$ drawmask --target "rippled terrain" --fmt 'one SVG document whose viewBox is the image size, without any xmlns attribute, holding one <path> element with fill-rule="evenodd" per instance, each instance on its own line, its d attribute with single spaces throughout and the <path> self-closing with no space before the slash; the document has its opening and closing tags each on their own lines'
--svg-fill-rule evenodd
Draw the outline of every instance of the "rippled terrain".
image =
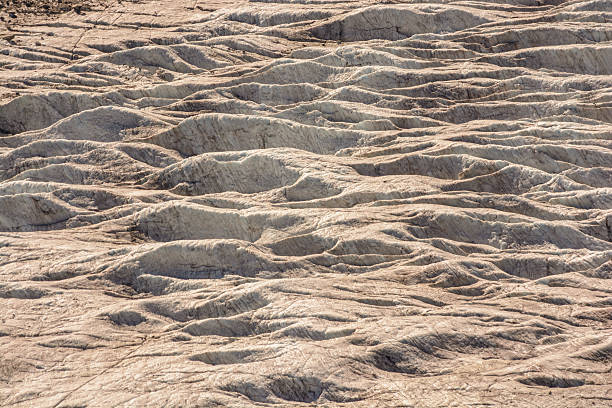
<svg viewBox="0 0 612 408">
<path fill-rule="evenodd" d="M 7 28 L 0 36 L 0 405 L 7 407 L 213 406 L 498 407 L 604 407 L 612 404 L 612 2 L 605 0 L 340 1 L 328 0 L 154 0 L 137 3 L 123 0 L 57 15 L 20 15 L 12 19 L 0 9 Z"/>
</svg>

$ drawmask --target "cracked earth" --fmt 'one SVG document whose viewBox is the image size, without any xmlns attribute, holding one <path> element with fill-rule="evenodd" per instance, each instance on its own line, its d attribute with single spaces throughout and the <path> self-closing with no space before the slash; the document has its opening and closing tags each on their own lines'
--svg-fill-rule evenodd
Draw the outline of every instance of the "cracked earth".
<svg viewBox="0 0 612 408">
<path fill-rule="evenodd" d="M 0 405 L 4 407 L 218 406 L 483 407 L 612 407 L 612 2 L 605 0 L 338 1 L 328 0 L 178 0 L 70 2 L 45 8 L 46 1 L 4 2 L 0 12 Z"/>
</svg>

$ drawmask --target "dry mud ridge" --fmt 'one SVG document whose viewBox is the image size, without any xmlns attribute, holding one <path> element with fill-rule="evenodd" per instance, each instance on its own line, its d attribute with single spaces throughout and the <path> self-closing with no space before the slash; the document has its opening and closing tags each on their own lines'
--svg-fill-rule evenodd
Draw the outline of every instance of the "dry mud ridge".
<svg viewBox="0 0 612 408">
<path fill-rule="evenodd" d="M 103 407 L 120 406 L 199 407 L 293 406 L 358 407 L 612 407 L 612 1 L 513 0 L 411 1 L 253 0 L 249 1 L 155 0 L 91 3 L 87 9 L 55 15 L 3 8 L 0 52 L 0 407 Z"/>
</svg>

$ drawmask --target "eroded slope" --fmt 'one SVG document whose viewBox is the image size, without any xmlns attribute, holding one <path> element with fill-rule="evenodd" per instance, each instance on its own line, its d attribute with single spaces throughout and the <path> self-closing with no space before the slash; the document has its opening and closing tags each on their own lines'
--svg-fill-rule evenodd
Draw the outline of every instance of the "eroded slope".
<svg viewBox="0 0 612 408">
<path fill-rule="evenodd" d="M 274 0 L 270 1 L 161 1 L 106 3 L 91 11 L 10 22 L 0 49 L 0 316 L 0 405 L 13 407 L 108 406 L 536 406 L 606 406 L 612 404 L 612 23 L 610 1 L 534 1 L 528 0 L 408 2 Z"/>
</svg>

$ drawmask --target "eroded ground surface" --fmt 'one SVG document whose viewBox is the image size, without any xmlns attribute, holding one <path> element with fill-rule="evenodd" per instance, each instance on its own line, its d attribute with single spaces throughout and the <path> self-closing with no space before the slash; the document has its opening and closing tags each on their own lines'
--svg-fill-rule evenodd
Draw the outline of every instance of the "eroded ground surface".
<svg viewBox="0 0 612 408">
<path fill-rule="evenodd" d="M 14 18 L 1 11 L 6 27 L 0 37 L 0 331 L 0 405 L 5 407 L 216 406 L 372 406 L 435 407 L 462 406 L 604 407 L 612 405 L 612 8 L 611 1 L 516 0 L 399 2 L 303 0 L 230 1 L 156 0 L 144 2 L 106 2 L 55 16 L 23 9 Z"/>
</svg>

